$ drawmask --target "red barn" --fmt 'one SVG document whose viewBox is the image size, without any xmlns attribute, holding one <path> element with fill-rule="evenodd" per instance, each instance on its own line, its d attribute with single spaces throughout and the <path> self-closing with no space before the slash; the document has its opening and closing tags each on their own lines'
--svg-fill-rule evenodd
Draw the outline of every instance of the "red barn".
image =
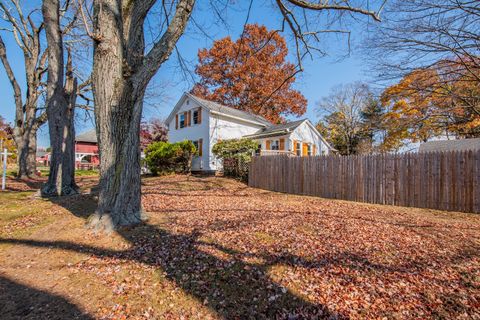
<svg viewBox="0 0 480 320">
<path fill-rule="evenodd" d="M 91 169 L 97 167 L 99 163 L 98 143 L 97 142 L 96 132 L 94 129 L 83 133 L 75 137 L 75 162 L 77 168 L 82 168 Z"/>
</svg>

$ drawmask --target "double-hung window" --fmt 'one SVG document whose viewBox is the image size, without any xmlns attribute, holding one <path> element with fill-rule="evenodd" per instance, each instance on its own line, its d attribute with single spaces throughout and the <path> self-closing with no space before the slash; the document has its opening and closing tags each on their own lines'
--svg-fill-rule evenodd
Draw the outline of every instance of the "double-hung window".
<svg viewBox="0 0 480 320">
<path fill-rule="evenodd" d="M 279 147 L 279 140 L 272 140 L 271 145 L 271 150 L 277 150 L 281 149 Z"/>
<path fill-rule="evenodd" d="M 199 121 L 199 113 L 198 109 L 196 110 L 194 110 L 193 113 L 193 124 L 197 124 L 199 123 L 198 119 Z"/>
<path fill-rule="evenodd" d="M 185 117 L 185 113 L 181 113 L 183 114 L 180 114 L 179 121 L 180 119 L 179 123 L 180 121 L 180 128 L 184 128 L 185 126 L 185 121 L 186 121 Z"/>
<path fill-rule="evenodd" d="M 307 146 L 307 152 L 308 156 L 312 156 L 312 146 L 313 145 L 309 144 Z"/>
<path fill-rule="evenodd" d="M 300 142 L 296 142 L 295 145 L 295 152 L 297 156 L 301 156 L 301 144 Z"/>
</svg>

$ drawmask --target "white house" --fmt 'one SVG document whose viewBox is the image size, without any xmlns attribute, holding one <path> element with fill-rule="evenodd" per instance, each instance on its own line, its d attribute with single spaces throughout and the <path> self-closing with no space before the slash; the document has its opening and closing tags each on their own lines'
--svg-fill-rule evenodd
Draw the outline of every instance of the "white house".
<svg viewBox="0 0 480 320">
<path fill-rule="evenodd" d="M 189 93 L 184 93 L 166 120 L 168 128 L 168 138 L 170 142 L 177 142 L 185 140 L 191 140 L 197 148 L 199 154 L 192 160 L 192 171 L 215 171 L 221 168 L 221 161 L 214 156 L 212 152 L 213 145 L 220 140 L 239 138 L 250 138 L 259 142 L 259 152 L 264 155 L 286 153 L 299 156 L 318 155 L 327 154 L 333 150 L 308 119 L 301 120 L 279 125 L 273 125 L 263 117 L 229 107 L 197 97 Z"/>
</svg>

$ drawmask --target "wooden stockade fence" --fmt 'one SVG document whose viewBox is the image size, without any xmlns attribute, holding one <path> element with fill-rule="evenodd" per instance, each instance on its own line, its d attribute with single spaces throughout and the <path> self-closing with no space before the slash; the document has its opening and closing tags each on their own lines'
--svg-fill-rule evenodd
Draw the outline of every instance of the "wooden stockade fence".
<svg viewBox="0 0 480 320">
<path fill-rule="evenodd" d="M 339 156 L 292 157 L 283 155 L 275 156 L 261 156 L 253 157 L 250 167 L 249 178 L 249 186 L 281 192 L 355 201 L 361 202 L 468 212 L 480 213 L 480 151 L 463 151 L 461 152 L 447 152 L 413 153 L 389 155 Z"/>
</svg>

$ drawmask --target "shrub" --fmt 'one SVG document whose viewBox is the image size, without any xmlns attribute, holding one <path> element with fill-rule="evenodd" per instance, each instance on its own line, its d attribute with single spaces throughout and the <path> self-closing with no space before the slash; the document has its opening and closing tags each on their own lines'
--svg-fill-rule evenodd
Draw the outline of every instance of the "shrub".
<svg viewBox="0 0 480 320">
<path fill-rule="evenodd" d="M 213 146 L 212 150 L 215 155 L 223 160 L 223 164 L 224 174 L 228 176 L 233 176 L 245 181 L 248 179 L 248 170 L 252 155 L 258 147 L 258 143 L 250 139 L 232 139 L 218 142 Z"/>
<path fill-rule="evenodd" d="M 233 158 L 241 158 L 245 161 L 250 162 L 253 152 L 255 152 L 258 146 L 257 142 L 250 139 L 231 139 L 221 141 L 215 144 L 212 149 L 213 153 L 218 157 L 222 159 Z"/>
<path fill-rule="evenodd" d="M 191 161 L 193 156 L 196 151 L 195 147 L 191 141 L 185 141 L 174 143 L 162 142 L 156 142 L 149 145 L 146 150 L 145 160 L 148 167 L 154 175 L 171 173 L 176 172 L 188 173 L 191 169 Z"/>
</svg>

